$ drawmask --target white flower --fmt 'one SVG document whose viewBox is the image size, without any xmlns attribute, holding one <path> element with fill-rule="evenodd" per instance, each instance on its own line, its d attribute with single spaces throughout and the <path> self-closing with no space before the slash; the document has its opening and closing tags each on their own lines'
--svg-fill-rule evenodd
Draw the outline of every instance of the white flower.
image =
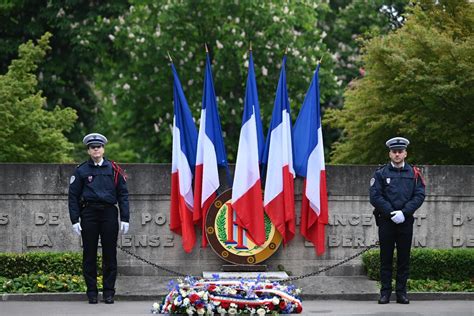
<svg viewBox="0 0 474 316">
<path fill-rule="evenodd" d="M 119 26 L 115 26 L 114 29 L 116 33 L 120 31 L 120 27 Z"/>
<path fill-rule="evenodd" d="M 173 304 L 177 306 L 181 305 L 182 301 L 176 297 L 173 303 Z M 156 130 L 158 133 L 159 128 L 157 125 L 156 128 L 157 126 Z"/>
<path fill-rule="evenodd" d="M 233 308 L 237 308 L 237 305 L 234 303 L 230 303 L 230 307 Z"/>
<path fill-rule="evenodd" d="M 195 308 L 191 306 L 186 309 L 186 313 L 189 315 L 193 315 L 195 310 Z"/>
<path fill-rule="evenodd" d="M 257 309 L 256 313 L 259 315 L 265 315 L 266 313 L 265 309 L 261 308 Z"/>
<path fill-rule="evenodd" d="M 237 309 L 233 308 L 229 308 L 228 313 L 229 315 L 233 315 L 237 314 Z"/>
<path fill-rule="evenodd" d="M 155 302 L 152 306 L 154 308 L 152 309 L 158 310 L 160 306 L 159 304 Z"/>
<path fill-rule="evenodd" d="M 287 6 L 285 6 L 283 12 L 286 14 L 288 14 L 289 10 Z"/>
<path fill-rule="evenodd" d="M 184 306 L 188 306 L 190 303 L 189 297 L 188 299 L 187 297 L 185 298 L 184 299 L 182 303 Z"/>
<path fill-rule="evenodd" d="M 206 312 L 207 311 L 203 308 L 199 308 L 198 310 L 197 308 L 197 314 L 200 315 L 204 315 Z"/>
<path fill-rule="evenodd" d="M 133 38 L 136 36 L 132 33 L 129 33 L 128 36 L 129 38 Z"/>
<path fill-rule="evenodd" d="M 204 296 L 205 292 L 204 291 L 200 291 L 196 294 L 201 298 Z"/>
<path fill-rule="evenodd" d="M 65 14 L 65 12 L 63 8 L 59 8 L 61 9 L 58 11 L 56 18 L 57 17 L 59 18 L 64 16 Z"/>
<path fill-rule="evenodd" d="M 111 41 L 114 41 L 115 40 L 115 36 L 111 34 L 108 35 L 108 36 Z"/>
<path fill-rule="evenodd" d="M 280 20 L 281 19 L 277 16 L 273 16 L 273 21 L 275 22 L 279 22 Z"/>
<path fill-rule="evenodd" d="M 272 302 L 274 305 L 278 305 L 280 300 L 279 299 L 279 298 L 275 296 L 272 298 Z"/>
<path fill-rule="evenodd" d="M 267 76 L 268 74 L 268 69 L 264 66 L 262 66 L 262 74 L 263 76 Z"/>
<path fill-rule="evenodd" d="M 130 85 L 127 83 L 125 83 L 122 87 L 123 89 L 128 91 L 130 89 Z"/>
<path fill-rule="evenodd" d="M 224 47 L 222 43 L 220 42 L 218 41 L 220 40 L 216 40 L 216 44 L 218 49 L 222 49 Z"/>
<path fill-rule="evenodd" d="M 295 293 L 297 294 L 301 294 L 301 289 L 297 288 L 296 290 L 295 288 Z"/>
<path fill-rule="evenodd" d="M 240 21 L 239 17 L 236 17 L 235 20 L 236 23 L 238 24 Z"/>
</svg>

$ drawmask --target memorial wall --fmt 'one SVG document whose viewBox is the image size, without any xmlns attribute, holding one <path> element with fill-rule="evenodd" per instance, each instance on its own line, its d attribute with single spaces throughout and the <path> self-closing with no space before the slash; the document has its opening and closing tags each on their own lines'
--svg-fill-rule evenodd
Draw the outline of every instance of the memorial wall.
<svg viewBox="0 0 474 316">
<path fill-rule="evenodd" d="M 56 251 L 81 251 L 81 239 L 72 232 L 67 205 L 67 195 L 69 179 L 76 165 L 54 164 L 0 164 L 0 252 Z M 284 270 L 297 275 L 314 271 L 343 259 L 375 243 L 377 239 L 377 230 L 368 198 L 369 181 L 376 166 L 327 166 L 327 173 L 329 208 L 329 224 L 326 230 L 327 251 L 321 256 L 316 256 L 312 245 L 304 241 L 299 234 L 286 247 L 282 245 L 274 255 L 264 263 L 271 271 Z M 119 236 L 119 244 L 146 259 L 177 271 L 196 275 L 204 271 L 220 270 L 221 266 L 228 263 L 219 258 L 210 247 L 203 249 L 197 245 L 192 253 L 187 254 L 182 250 L 180 237 L 169 231 L 170 177 L 170 164 L 123 164 L 127 171 L 131 210 L 130 229 L 128 234 Z M 474 166 L 425 166 L 422 168 L 427 184 L 427 194 L 424 205 L 416 212 L 413 244 L 414 248 L 474 248 Z M 165 274 L 119 251 L 119 273 L 123 275 L 161 275 Z M 356 275 L 362 273 L 361 260 L 357 259 L 337 269 L 331 270 L 331 275 Z M 298 179 L 295 185 L 298 217 L 301 198 L 302 182 Z"/>
</svg>

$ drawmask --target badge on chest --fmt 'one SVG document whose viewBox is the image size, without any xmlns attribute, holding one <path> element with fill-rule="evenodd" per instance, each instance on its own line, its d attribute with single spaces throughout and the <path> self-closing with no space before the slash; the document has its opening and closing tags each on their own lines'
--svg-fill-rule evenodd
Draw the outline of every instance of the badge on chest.
<svg viewBox="0 0 474 316">
<path fill-rule="evenodd" d="M 92 176 L 88 176 L 88 181 L 90 184 L 93 180 L 93 176 L 91 175 Z"/>
<path fill-rule="evenodd" d="M 386 183 L 389 184 L 390 184 L 391 180 L 390 178 L 386 178 Z"/>
</svg>

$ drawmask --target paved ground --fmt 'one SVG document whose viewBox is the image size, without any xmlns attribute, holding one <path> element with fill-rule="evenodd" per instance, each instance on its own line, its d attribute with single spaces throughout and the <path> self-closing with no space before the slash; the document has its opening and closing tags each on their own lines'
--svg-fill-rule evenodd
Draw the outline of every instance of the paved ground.
<svg viewBox="0 0 474 316">
<path fill-rule="evenodd" d="M 304 301 L 303 308 L 303 315 L 369 315 L 392 316 L 446 315 L 453 316 L 470 316 L 474 315 L 474 302 L 465 300 L 459 301 L 454 300 L 432 301 L 413 301 L 408 305 L 403 305 L 392 302 L 387 305 L 379 305 L 373 301 L 322 300 L 320 301 L 313 300 L 311 301 Z M 107 305 L 100 303 L 97 305 L 90 305 L 82 301 L 51 301 L 47 302 L 29 301 L 0 301 L 0 315 L 80 315 L 150 315 L 150 309 L 153 301 L 116 301 L 114 305 Z"/>
</svg>

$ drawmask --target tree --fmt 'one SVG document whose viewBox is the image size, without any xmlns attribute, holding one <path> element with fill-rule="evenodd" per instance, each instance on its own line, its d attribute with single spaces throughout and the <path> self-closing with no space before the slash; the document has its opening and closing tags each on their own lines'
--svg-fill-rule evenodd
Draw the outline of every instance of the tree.
<svg viewBox="0 0 474 316">
<path fill-rule="evenodd" d="M 129 6 L 128 0 L 100 1 L 81 0 L 67 1 L 33 0 L 0 1 L 0 19 L 1 23 L 0 34 L 0 73 L 4 73 L 13 58 L 17 58 L 17 49 L 20 44 L 30 40 L 36 39 L 46 32 L 54 34 L 49 45 L 53 48 L 38 69 L 38 84 L 47 99 L 46 108 L 51 110 L 58 104 L 61 108 L 68 107 L 76 108 L 79 118 L 78 122 L 67 135 L 72 141 L 79 143 L 85 133 L 90 132 L 96 125 L 96 114 L 101 112 L 101 106 L 93 88 L 94 73 L 100 70 L 103 65 L 102 57 L 110 53 L 111 41 L 107 38 L 112 26 L 107 23 L 111 17 L 116 17 Z M 97 28 L 96 21 L 101 21 L 101 28 Z"/>
<path fill-rule="evenodd" d="M 333 68 L 333 63 L 322 40 L 322 30 L 317 27 L 318 18 L 327 7 L 307 2 L 297 2 L 282 3 L 262 1 L 188 1 L 180 2 L 158 1 L 142 1 L 135 4 L 124 16 L 110 21 L 114 31 L 108 35 L 116 50 L 127 54 L 114 54 L 121 57 L 110 59 L 110 72 L 102 74 L 96 81 L 106 107 L 102 123 L 109 126 L 107 133 L 119 147 L 107 149 L 113 156 L 141 162 L 169 162 L 171 157 L 172 79 L 167 52 L 173 57 L 194 116 L 198 118 L 201 105 L 205 52 L 204 43 L 208 43 L 213 64 L 214 81 L 229 160 L 235 159 L 241 122 L 245 84 L 247 73 L 248 50 L 251 42 L 257 75 L 257 81 L 264 126 L 268 126 L 270 120 L 282 57 L 288 47 L 287 73 L 293 118 L 297 115 L 318 60 L 324 56 L 321 70 L 322 98 L 323 102 L 336 93 L 337 88 Z"/>
<path fill-rule="evenodd" d="M 363 59 L 366 71 L 366 76 L 354 82 L 354 85 L 346 90 L 344 109 L 328 111 L 325 122 L 334 127 L 343 128 L 343 136 L 340 142 L 336 143 L 332 155 L 332 163 L 379 163 L 387 159 L 387 151 L 384 146 L 386 139 L 398 135 L 405 136 L 411 140 L 410 157 L 418 163 L 429 164 L 472 164 L 474 160 L 474 120 L 471 119 L 474 96 L 474 5 L 465 0 L 441 0 L 436 2 L 424 0 L 414 7 L 409 9 L 405 26 L 386 36 L 380 36 L 366 42 L 363 51 Z"/>
<path fill-rule="evenodd" d="M 6 75 L 0 75 L 0 120 L 2 124 L 0 131 L 0 162 L 63 162 L 71 160 L 68 154 L 73 147 L 63 134 L 71 129 L 77 117 L 74 110 L 69 108 L 61 109 L 57 106 L 51 111 L 45 110 L 46 98 L 42 97 L 42 92 L 37 90 L 38 81 L 35 74 L 38 67 L 38 63 L 42 61 L 50 48 L 48 44 L 51 34 L 47 33 L 38 40 L 37 46 L 31 41 L 19 46 L 19 58 L 11 62 Z"/>
</svg>

